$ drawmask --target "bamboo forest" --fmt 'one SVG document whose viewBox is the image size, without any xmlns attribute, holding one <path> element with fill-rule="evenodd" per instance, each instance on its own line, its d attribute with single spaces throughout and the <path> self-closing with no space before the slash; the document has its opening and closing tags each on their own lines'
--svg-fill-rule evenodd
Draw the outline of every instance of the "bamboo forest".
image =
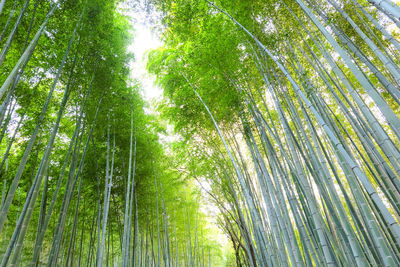
<svg viewBox="0 0 400 267">
<path fill-rule="evenodd" d="M 39 266 L 151 266 L 155 267 L 268 266 L 400 266 L 400 0 L 0 0 L 0 267 Z M 141 32 L 146 32 L 154 39 L 142 38 Z"/>
</svg>

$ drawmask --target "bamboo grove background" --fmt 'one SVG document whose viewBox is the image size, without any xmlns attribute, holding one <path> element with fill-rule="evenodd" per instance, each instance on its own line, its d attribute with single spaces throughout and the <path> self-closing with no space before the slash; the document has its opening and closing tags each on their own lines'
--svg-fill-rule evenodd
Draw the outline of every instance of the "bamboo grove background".
<svg viewBox="0 0 400 267">
<path fill-rule="evenodd" d="M 156 74 L 166 97 L 160 108 L 163 114 L 172 121 L 191 149 L 183 153 L 193 174 L 208 180 L 212 187 L 208 194 L 220 209 L 220 223 L 230 237 L 236 252 L 236 266 L 399 266 L 399 147 L 400 114 L 399 103 L 399 6 L 393 1 L 328 0 L 324 1 L 303 0 L 283 1 L 154 1 L 164 12 L 166 46 L 151 53 L 148 69 Z"/>
<path fill-rule="evenodd" d="M 165 94 L 155 114 L 144 112 L 148 106 L 142 98 L 140 82 L 130 79 L 130 64 L 135 58 L 126 50 L 134 35 L 124 9 L 134 8 L 137 1 L 97 1 L 0 0 L 0 149 L 1 155 L 0 266 L 389 266 L 400 266 L 400 31 L 400 8 L 394 0 L 295 0 L 241 1 L 155 0 L 146 2 L 149 10 L 155 9 L 163 15 L 160 30 L 165 46 L 149 52 L 147 70 L 155 75 Z M 211 224 L 199 202 L 207 202 L 217 208 L 215 220 L 228 239 L 233 250 L 226 252 L 218 238 L 217 229 Z M 176 140 L 164 144 L 159 138 L 167 133 L 167 121 L 174 126 Z"/>
<path fill-rule="evenodd" d="M 167 157 L 164 146 L 157 140 L 166 127 L 155 115 L 145 114 L 144 109 L 147 105 L 142 98 L 140 82 L 130 79 L 130 66 L 134 58 L 127 48 L 134 36 L 128 16 L 123 15 L 122 3 L 118 1 L 82 1 L 12 0 L 0 2 L 1 46 L 0 64 L 1 72 L 0 81 L 1 163 L 0 167 L 1 187 L 0 234 L 0 266 L 136 266 L 185 265 L 189 262 L 215 264 L 222 260 L 222 254 L 213 235 L 215 231 L 207 225 L 199 208 L 199 195 L 189 181 L 170 166 L 174 165 L 173 160 Z"/>
</svg>

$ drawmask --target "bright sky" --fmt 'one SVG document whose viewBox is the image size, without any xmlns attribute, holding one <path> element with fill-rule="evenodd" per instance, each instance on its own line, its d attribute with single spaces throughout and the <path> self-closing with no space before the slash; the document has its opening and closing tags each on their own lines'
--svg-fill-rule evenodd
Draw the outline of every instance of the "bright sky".
<svg viewBox="0 0 400 267">
<path fill-rule="evenodd" d="M 132 20 L 132 26 L 135 30 L 134 35 L 134 41 L 130 47 L 129 45 L 129 51 L 133 52 L 135 56 L 135 61 L 131 67 L 132 73 L 131 71 L 132 78 L 135 78 L 141 82 L 143 89 L 143 96 L 146 101 L 150 103 L 155 99 L 160 99 L 162 95 L 162 90 L 154 85 L 155 77 L 146 72 L 146 57 L 148 52 L 152 49 L 160 47 L 162 43 L 157 34 L 153 32 L 151 27 L 155 25 L 157 26 L 157 21 L 151 21 L 149 14 L 150 12 L 153 17 L 155 12 L 154 10 L 146 12 L 146 7 L 143 1 L 139 1 L 138 6 L 128 12 L 129 15 Z"/>
<path fill-rule="evenodd" d="M 149 102 L 154 98 L 159 99 L 162 95 L 162 90 L 154 85 L 155 77 L 147 73 L 145 68 L 146 64 L 146 55 L 149 50 L 156 48 L 162 45 L 161 41 L 154 34 L 149 27 L 143 24 L 135 24 L 135 36 L 133 44 L 129 48 L 130 51 L 134 52 L 136 60 L 132 66 L 132 71 L 131 75 L 142 83 L 143 87 L 143 91 L 145 100 Z"/>
</svg>

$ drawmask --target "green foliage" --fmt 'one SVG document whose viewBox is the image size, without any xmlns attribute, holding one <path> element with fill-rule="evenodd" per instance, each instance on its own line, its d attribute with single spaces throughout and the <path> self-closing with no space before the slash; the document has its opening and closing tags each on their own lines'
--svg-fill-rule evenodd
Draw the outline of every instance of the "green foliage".
<svg viewBox="0 0 400 267">
<path fill-rule="evenodd" d="M 118 12 L 119 1 L 100 0 L 96 1 L 73 0 L 59 3 L 24 70 L 9 100 L 10 105 L 5 106 L 5 114 L 15 105 L 15 110 L 11 112 L 11 123 L 2 122 L 5 135 L 0 147 L 3 155 L 11 143 L 11 150 L 1 171 L 1 180 L 5 185 L 5 198 L 13 182 L 18 186 L 9 210 L 4 212 L 5 224 L 1 231 L 0 258 L 3 262 L 14 231 L 23 225 L 16 224 L 24 205 L 32 205 L 33 215 L 25 215 L 22 223 L 28 227 L 26 234 L 14 241 L 23 246 L 20 253 L 12 246 L 14 252 L 7 261 L 14 262 L 14 258 L 24 264 L 29 264 L 37 251 L 41 254 L 38 259 L 41 265 L 46 263 L 79 265 L 84 263 L 92 266 L 97 261 L 102 223 L 107 220 L 105 257 L 107 262 L 118 262 L 121 258 L 123 216 L 125 203 L 131 203 L 131 240 L 128 249 L 131 256 L 137 257 L 138 246 L 136 238 L 147 245 L 139 252 L 145 262 L 145 251 L 151 249 L 150 243 L 159 240 L 169 243 L 177 240 L 180 259 L 187 251 L 187 241 L 195 244 L 192 252 L 213 250 L 216 262 L 219 251 L 207 230 L 209 226 L 204 220 L 198 202 L 200 198 L 192 184 L 173 168 L 174 164 L 159 139 L 159 135 L 165 132 L 164 122 L 158 117 L 144 113 L 145 102 L 142 98 L 140 82 L 129 80 L 129 66 L 134 56 L 126 49 L 132 41 L 131 27 L 128 18 Z M 51 5 L 51 1 L 31 1 L 14 37 L 1 70 L 0 83 L 3 83 L 46 17 Z M 66 86 L 68 86 L 69 97 L 56 133 L 55 143 L 50 146 L 51 153 L 42 176 L 49 177 L 41 180 L 37 197 L 28 199 L 29 191 L 33 189 L 41 160 L 49 146 L 50 135 L 54 126 Z M 133 133 L 135 142 L 134 171 L 134 201 L 125 198 L 129 165 L 131 115 L 133 119 Z M 107 178 L 107 169 L 112 163 L 107 161 L 107 142 L 111 145 L 113 177 L 108 200 L 104 197 Z M 4 44 L 22 5 L 16 0 L 15 13 L 4 33 L 5 38 L 0 41 Z M 1 25 L 5 25 L 12 9 L 11 1 L 7 1 L 0 20 Z M 156 216 L 156 198 L 154 178 L 159 186 L 158 203 L 160 218 Z M 32 139 L 34 144 L 28 155 L 26 165 L 19 167 Z M 42 111 L 54 82 L 56 87 L 47 108 Z M 174 260 L 176 247 L 172 246 L 168 256 L 162 250 L 163 258 L 167 256 Z M 104 198 L 109 203 L 108 217 L 103 217 Z M 161 225 L 162 230 L 159 237 L 156 231 L 157 219 Z M 20 181 L 15 178 L 19 169 L 23 170 Z M 197 225 L 196 231 L 187 227 L 189 222 Z M 39 127 L 38 136 L 33 138 L 35 127 Z M 66 55 L 65 66 L 60 68 L 62 60 Z M 44 231 L 43 243 L 40 240 L 40 231 Z M 15 128 L 19 119 L 23 119 L 20 127 Z M 43 186 L 43 180 L 48 180 L 46 191 Z M 111 142 L 106 134 L 110 128 Z M 70 53 L 65 53 L 71 41 Z M 43 223 L 49 215 L 49 224 Z M 192 237 L 188 240 L 188 230 Z M 39 118 L 43 112 L 43 120 Z"/>
<path fill-rule="evenodd" d="M 354 265 L 373 264 L 398 264 L 399 228 L 398 222 L 399 162 L 399 69 L 398 54 L 400 47 L 397 37 L 396 20 L 388 11 L 375 1 L 307 1 L 215 1 L 160 1 L 154 0 L 153 4 L 163 12 L 164 40 L 165 46 L 149 53 L 148 70 L 156 75 L 158 84 L 164 89 L 164 98 L 159 107 L 161 114 L 173 124 L 176 133 L 183 137 L 173 148 L 181 160 L 177 163 L 191 176 L 207 181 L 212 200 L 218 208 L 221 227 L 230 238 L 234 249 L 236 265 L 317 265 L 350 263 Z M 380 243 L 387 254 L 370 250 L 369 242 Z M 385 244 L 373 239 L 380 232 L 385 233 Z M 210 110 L 216 122 L 215 129 L 206 107 Z M 313 247 L 326 247 L 322 252 L 316 252 Z M 362 204 L 370 208 L 361 209 Z M 226 146 L 220 141 L 226 139 Z"/>
</svg>

